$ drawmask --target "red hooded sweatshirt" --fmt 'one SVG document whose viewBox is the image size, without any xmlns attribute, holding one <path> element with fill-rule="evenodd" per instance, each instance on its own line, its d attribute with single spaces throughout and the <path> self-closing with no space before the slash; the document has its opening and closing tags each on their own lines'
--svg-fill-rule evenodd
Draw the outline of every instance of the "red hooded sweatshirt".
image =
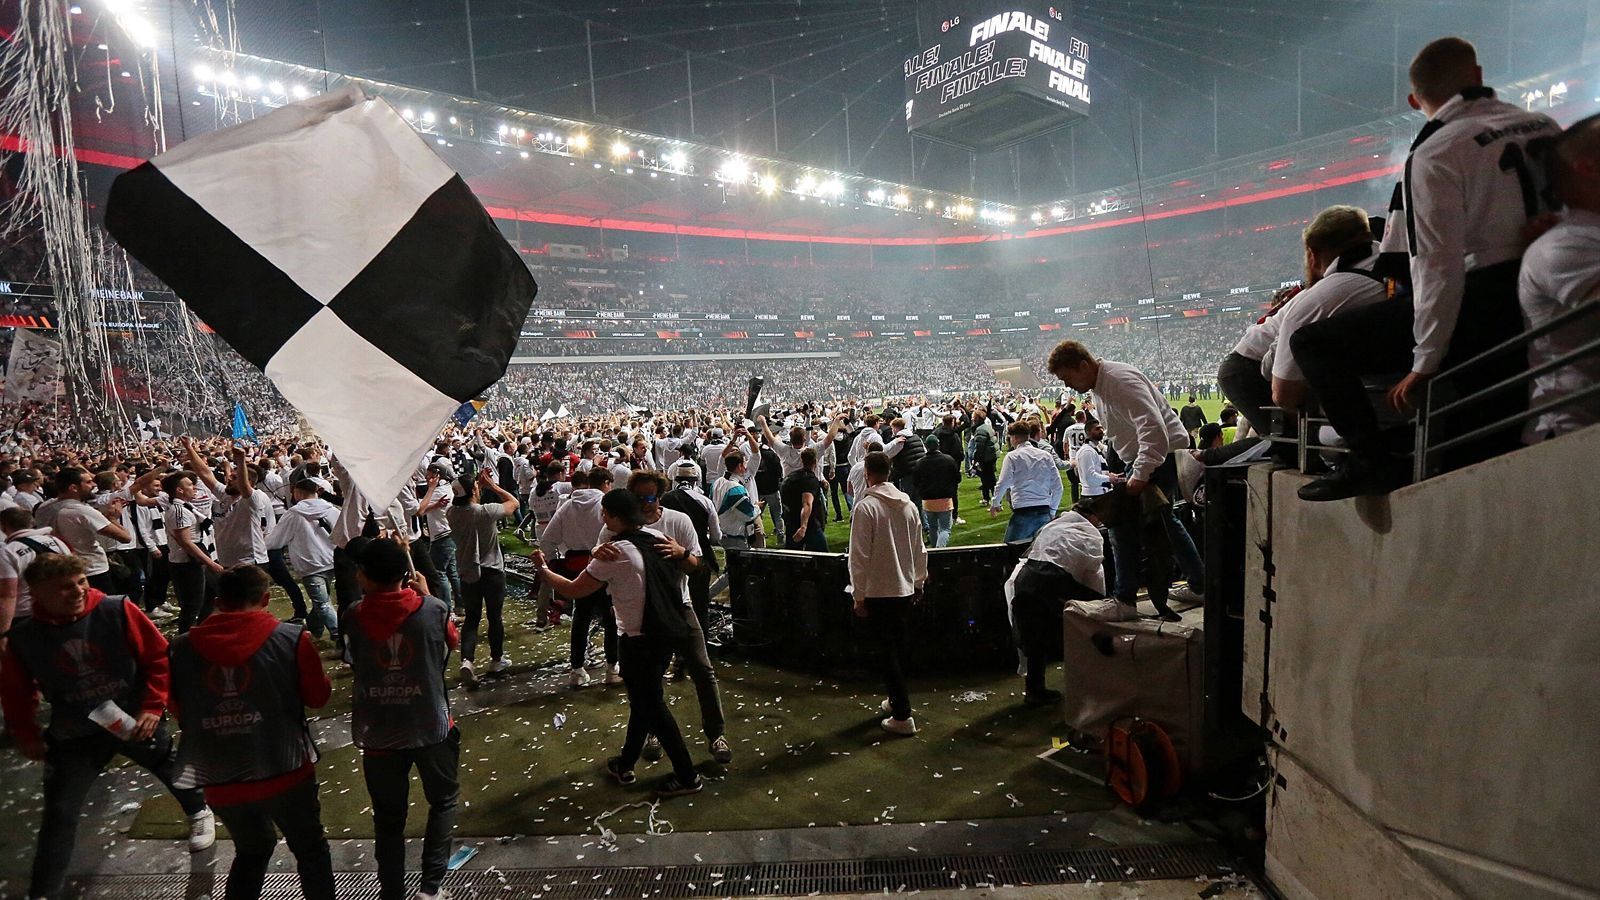
<svg viewBox="0 0 1600 900">
<path fill-rule="evenodd" d="M 167 656 L 167 641 L 157 628 L 136 604 L 126 598 L 116 598 L 115 602 L 125 602 L 126 634 L 129 648 L 144 679 L 144 694 L 139 713 L 161 713 L 166 709 L 170 683 L 170 668 Z M 19 743 L 37 742 L 43 738 L 37 720 L 39 683 L 8 644 L 0 671 L 0 704 L 7 725 Z M 81 619 L 108 597 L 102 592 L 91 587 L 87 592 L 83 614 L 66 619 L 53 619 L 36 606 L 32 615 L 41 622 L 48 624 L 65 624 Z"/>
<path fill-rule="evenodd" d="M 366 593 L 355 607 L 356 618 L 365 635 L 373 642 L 382 643 L 392 636 L 402 623 L 420 608 L 423 598 L 410 588 L 402 588 L 396 591 Z M 458 649 L 459 637 L 453 620 L 447 619 L 447 642 L 451 650 Z"/>
<path fill-rule="evenodd" d="M 189 641 L 197 654 L 211 664 L 226 666 L 245 666 L 281 622 L 264 608 L 251 610 L 213 613 L 189 631 Z M 314 774 L 314 763 L 309 757 L 300 768 L 266 780 L 225 785 L 213 785 L 205 788 L 206 801 L 213 806 L 235 805 L 267 799 L 301 783 Z M 322 708 L 331 696 L 331 684 L 308 632 L 303 631 L 297 646 L 296 658 L 301 701 L 309 708 Z M 175 713 L 179 707 L 178 696 L 174 694 L 172 703 Z"/>
</svg>

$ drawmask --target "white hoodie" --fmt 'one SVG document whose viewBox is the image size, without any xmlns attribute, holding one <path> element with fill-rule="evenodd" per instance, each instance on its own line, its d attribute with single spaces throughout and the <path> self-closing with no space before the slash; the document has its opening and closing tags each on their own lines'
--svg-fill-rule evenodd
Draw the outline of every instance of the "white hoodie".
<svg viewBox="0 0 1600 900">
<path fill-rule="evenodd" d="M 852 509 L 848 559 L 851 590 L 857 600 L 868 598 L 907 597 L 922 587 L 928 576 L 927 556 L 919 513 L 911 499 L 892 484 L 886 482 L 868 487 Z"/>
<path fill-rule="evenodd" d="M 268 539 L 268 549 L 287 549 L 287 560 L 290 568 L 298 578 L 332 570 L 334 564 L 334 547 L 331 536 L 338 522 L 340 509 L 322 498 L 310 498 L 298 502 L 279 519 Z"/>
<path fill-rule="evenodd" d="M 568 499 L 559 506 L 539 537 L 539 548 L 549 557 L 554 558 L 564 549 L 570 551 L 586 552 L 595 547 L 604 528 L 600 505 L 603 493 L 597 489 L 583 488 L 572 492 Z"/>
</svg>

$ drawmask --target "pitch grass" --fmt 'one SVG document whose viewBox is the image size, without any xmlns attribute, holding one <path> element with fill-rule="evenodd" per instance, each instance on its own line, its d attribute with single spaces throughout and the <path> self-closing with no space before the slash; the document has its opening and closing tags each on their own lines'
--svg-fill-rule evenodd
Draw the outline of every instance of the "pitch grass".
<svg viewBox="0 0 1600 900">
<path fill-rule="evenodd" d="M 689 682 L 669 685 L 669 697 L 708 787 L 702 794 L 665 803 L 661 813 L 679 830 L 723 830 L 988 818 L 1109 808 L 1110 794 L 1035 759 L 1055 735 L 1059 717 L 1054 710 L 1032 710 L 1020 705 L 1021 681 L 1010 672 L 926 677 L 911 682 L 919 735 L 909 739 L 888 738 L 877 725 L 881 693 L 875 680 L 837 681 L 734 659 L 718 661 L 724 707 L 736 760 L 725 770 L 711 761 L 699 734 L 697 704 Z M 665 763 L 639 764 L 640 786 L 619 788 L 600 770 L 606 758 L 619 750 L 627 711 L 621 688 L 593 686 L 576 692 L 553 684 L 565 669 L 568 628 L 536 635 L 527 624 L 533 610 L 514 581 L 506 605 L 507 651 L 514 663 L 502 690 L 516 698 L 462 718 L 462 797 L 458 835 L 480 837 L 598 833 L 594 818 L 626 803 L 648 800 L 648 784 L 669 771 Z M 354 747 L 327 751 L 318 767 L 324 821 L 334 839 L 371 838 L 370 807 Z M 960 503 L 968 524 L 954 528 L 952 547 L 1000 542 L 1010 510 L 991 520 L 984 509 L 975 478 L 962 480 Z M 173 839 L 187 835 L 178 806 L 164 793 L 144 804 L 131 835 Z M 334 696 L 320 717 L 340 717 L 349 711 L 350 679 L 346 666 L 329 661 Z M 619 832 L 643 832 L 642 809 L 633 808 L 603 822 Z M 842 553 L 848 541 L 848 520 L 828 526 L 829 548 Z M 420 837 L 426 810 L 415 787 L 408 833 Z M 506 551 L 526 556 L 530 545 L 510 533 L 501 535 Z M 1213 421 L 1224 404 L 1213 400 L 1200 402 Z M 287 616 L 287 602 L 276 596 L 274 611 Z M 493 695 L 488 688 L 474 699 L 487 703 Z"/>
<path fill-rule="evenodd" d="M 728 768 L 713 763 L 700 733 L 698 708 L 691 681 L 668 683 L 668 696 L 707 786 L 703 794 L 665 802 L 658 813 L 682 832 L 994 818 L 1105 809 L 1113 805 L 1109 793 L 1035 758 L 1059 733 L 1059 711 L 1022 705 L 1021 680 L 1013 672 L 938 675 L 913 680 L 910 688 L 920 733 L 911 739 L 888 736 L 879 728 L 881 691 L 875 678 L 847 680 L 781 670 L 751 661 L 724 659 L 717 661 L 728 734 L 736 756 Z M 518 664 L 504 681 L 473 696 L 491 709 L 458 717 L 462 738 L 460 836 L 488 837 L 598 833 L 595 817 L 628 803 L 650 799 L 649 786 L 670 772 L 667 762 L 639 763 L 639 786 L 620 788 L 601 769 L 620 746 L 628 710 L 621 687 L 566 688 L 563 680 Z M 317 766 L 324 823 L 334 840 L 372 837 L 370 806 L 357 751 L 349 747 L 327 752 Z M 175 839 L 187 834 L 180 810 L 163 792 L 144 804 L 130 836 Z M 534 661 L 559 657 L 568 640 L 565 628 L 521 640 Z M 643 832 L 643 810 L 635 807 L 603 822 L 620 833 Z M 408 834 L 420 837 L 426 808 L 415 786 Z"/>
</svg>

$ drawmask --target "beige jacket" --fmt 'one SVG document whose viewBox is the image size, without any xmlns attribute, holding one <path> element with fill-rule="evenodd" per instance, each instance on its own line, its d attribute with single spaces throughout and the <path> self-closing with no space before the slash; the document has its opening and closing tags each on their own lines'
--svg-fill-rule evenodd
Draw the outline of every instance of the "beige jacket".
<svg viewBox="0 0 1600 900">
<path fill-rule="evenodd" d="M 853 596 L 858 601 L 868 598 L 909 596 L 922 587 L 927 578 L 927 556 L 920 519 L 915 506 L 907 495 L 889 483 L 870 486 L 852 510 L 849 550 L 849 573 Z"/>
</svg>

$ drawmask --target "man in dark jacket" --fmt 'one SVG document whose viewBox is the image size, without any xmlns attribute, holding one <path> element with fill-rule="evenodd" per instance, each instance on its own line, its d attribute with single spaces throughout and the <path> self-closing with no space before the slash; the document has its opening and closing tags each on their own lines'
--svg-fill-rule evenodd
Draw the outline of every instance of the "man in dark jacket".
<svg viewBox="0 0 1600 900">
<path fill-rule="evenodd" d="M 955 458 L 943 452 L 936 436 L 930 436 L 926 442 L 927 453 L 918 464 L 910 479 L 922 504 L 924 525 L 932 548 L 948 547 L 954 516 L 956 497 L 960 482 L 960 467 Z"/>
<path fill-rule="evenodd" d="M 962 467 L 960 463 L 965 460 L 964 443 L 962 437 L 962 424 L 954 411 L 945 416 L 941 424 L 934 434 L 937 441 L 939 452 L 949 457 L 956 462 L 957 492 L 953 497 L 952 518 L 954 524 L 965 524 L 959 515 L 959 484 L 962 479 Z"/>
</svg>

